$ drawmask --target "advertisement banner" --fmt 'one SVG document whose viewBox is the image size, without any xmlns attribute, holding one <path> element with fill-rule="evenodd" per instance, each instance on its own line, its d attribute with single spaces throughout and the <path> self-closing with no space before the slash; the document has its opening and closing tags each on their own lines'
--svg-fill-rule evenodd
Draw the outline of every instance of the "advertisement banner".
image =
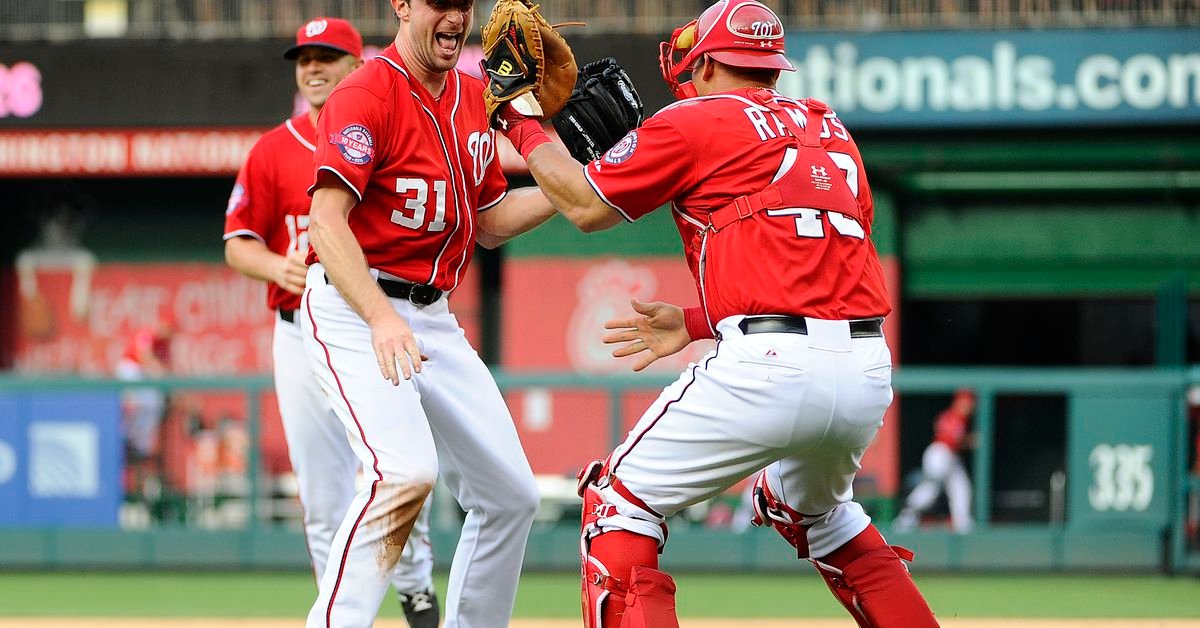
<svg viewBox="0 0 1200 628">
<path fill-rule="evenodd" d="M 0 510 L 0 526 L 46 526 L 116 527 L 123 490 L 120 482 L 122 466 L 121 406 L 117 393 L 88 393 L 37 392 L 9 394 L 0 399 L 0 479 L 0 496 L 6 507 Z"/>
<path fill-rule="evenodd" d="M 1200 28 L 1148 29 L 990 32 L 794 33 L 787 38 L 788 55 L 798 71 L 781 75 L 780 90 L 790 96 L 818 98 L 830 104 L 851 128 L 893 128 L 962 126 L 1020 126 L 1169 123 L 1184 124 L 1200 121 Z"/>
<path fill-rule="evenodd" d="M 28 510 L 28 497 L 23 480 L 27 476 L 25 457 L 25 428 L 21 404 L 16 395 L 0 395 L 0 503 L 5 505 L 0 511 L 0 525 L 16 525 L 23 517 L 23 513 Z"/>
<path fill-rule="evenodd" d="M 109 377 L 138 334 L 154 328 L 162 321 L 171 321 L 176 329 L 169 341 L 171 374 L 184 377 L 271 373 L 271 337 L 276 314 L 266 307 L 264 282 L 248 279 L 222 264 L 194 263 L 114 264 L 68 267 L 47 265 L 20 273 L 15 368 L 21 374 L 65 373 Z M 452 294 L 451 306 L 472 342 L 479 342 L 477 272 L 469 272 L 462 286 Z"/>
<path fill-rule="evenodd" d="M 510 260 L 505 267 L 501 341 L 504 368 L 514 371 L 571 371 L 598 374 L 629 373 L 636 358 L 613 359 L 612 348 L 600 341 L 606 320 L 632 314 L 630 298 L 646 301 L 659 300 L 686 306 L 698 303 L 694 280 L 682 259 L 649 257 L 628 259 L 564 258 L 529 258 Z M 716 343 L 704 341 L 693 343 L 679 354 L 658 360 L 650 368 L 650 372 L 675 374 L 710 351 Z"/>
</svg>

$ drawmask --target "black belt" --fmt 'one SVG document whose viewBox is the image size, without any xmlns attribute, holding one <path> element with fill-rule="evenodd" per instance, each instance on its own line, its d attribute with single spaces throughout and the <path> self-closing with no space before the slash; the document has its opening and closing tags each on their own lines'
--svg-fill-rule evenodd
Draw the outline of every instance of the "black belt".
<svg viewBox="0 0 1200 628">
<path fill-rule="evenodd" d="M 415 305 L 422 306 L 430 305 L 438 301 L 445 292 L 432 286 L 399 280 L 388 279 L 380 277 L 376 281 L 383 293 L 389 297 L 407 300 Z M 325 277 L 326 283 L 331 283 L 326 273 Z"/>
<path fill-rule="evenodd" d="M 781 315 L 769 315 L 749 317 L 743 319 L 738 326 L 744 334 L 773 333 L 791 333 L 807 335 L 808 331 L 805 317 Z M 850 338 L 882 337 L 882 327 L 883 317 L 849 321 Z"/>
<path fill-rule="evenodd" d="M 294 324 L 295 320 L 295 315 L 298 310 L 290 309 L 276 308 L 280 319 L 288 323 Z"/>
</svg>

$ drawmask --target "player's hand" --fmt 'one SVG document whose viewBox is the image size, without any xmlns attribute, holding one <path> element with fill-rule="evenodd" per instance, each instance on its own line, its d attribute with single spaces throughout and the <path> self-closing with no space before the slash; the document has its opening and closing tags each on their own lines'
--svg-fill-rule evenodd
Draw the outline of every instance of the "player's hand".
<svg viewBox="0 0 1200 628">
<path fill-rule="evenodd" d="M 286 291 L 298 295 L 302 294 L 305 287 L 307 270 L 306 262 L 307 253 L 290 249 L 286 256 L 280 258 L 274 274 L 274 282 Z"/>
<path fill-rule="evenodd" d="M 606 329 L 615 330 L 601 338 L 605 344 L 623 344 L 612 352 L 613 357 L 625 357 L 645 352 L 633 366 L 633 371 L 641 371 L 660 358 L 675 354 L 692 342 L 685 326 L 683 310 L 676 306 L 661 302 L 643 303 L 633 298 L 630 304 L 638 316 L 608 320 L 604 325 Z"/>
<path fill-rule="evenodd" d="M 429 359 L 421 354 L 414 335 L 406 321 L 393 310 L 387 309 L 384 314 L 372 319 L 369 324 L 372 335 L 372 343 L 383 378 L 389 380 L 393 386 L 398 386 L 401 377 L 405 380 L 410 380 L 414 373 L 420 373 L 423 360 Z"/>
</svg>

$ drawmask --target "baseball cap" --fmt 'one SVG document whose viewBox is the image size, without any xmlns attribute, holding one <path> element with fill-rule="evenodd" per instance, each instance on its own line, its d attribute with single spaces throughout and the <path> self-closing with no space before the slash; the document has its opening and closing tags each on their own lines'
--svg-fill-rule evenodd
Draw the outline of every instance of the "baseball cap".
<svg viewBox="0 0 1200 628">
<path fill-rule="evenodd" d="M 325 17 L 316 17 L 297 30 L 295 45 L 284 52 L 284 59 L 293 60 L 298 57 L 301 49 L 310 46 L 324 47 L 340 51 L 361 58 L 363 51 L 362 35 L 347 21 L 339 18 Z"/>
</svg>

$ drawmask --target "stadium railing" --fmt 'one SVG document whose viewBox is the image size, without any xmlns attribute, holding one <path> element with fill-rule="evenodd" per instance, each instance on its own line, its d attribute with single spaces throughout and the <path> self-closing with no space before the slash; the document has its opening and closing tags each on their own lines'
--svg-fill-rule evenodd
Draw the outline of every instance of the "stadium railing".
<svg viewBox="0 0 1200 628">
<path fill-rule="evenodd" d="M 167 39 L 290 37 L 301 22 L 318 14 L 350 18 L 367 37 L 388 37 L 396 32 L 388 4 L 382 0 L 9 0 L 0 4 L 0 40 L 66 40 L 90 37 L 119 37 Z M 764 0 L 778 12 L 790 29 L 873 30 L 920 29 L 1096 28 L 1143 26 L 1195 26 L 1200 23 L 1200 3 L 1196 0 Z M 586 20 L 592 33 L 666 33 L 692 19 L 710 3 L 705 0 L 555 0 L 541 3 L 552 19 Z M 475 27 L 485 21 L 493 2 L 475 2 Z"/>
<path fill-rule="evenodd" d="M 1189 468 L 1189 438 L 1185 398 L 1189 386 L 1200 386 L 1200 369 L 954 369 L 908 367 L 897 370 L 894 385 L 902 396 L 948 395 L 962 386 L 976 389 L 980 401 L 975 420 L 979 440 L 972 465 L 977 529 L 961 536 L 938 529 L 889 536 L 890 540 L 918 547 L 928 569 L 1132 569 L 1200 572 L 1200 477 Z M 272 383 L 268 377 L 174 379 L 137 383 L 170 394 L 231 392 L 243 396 L 246 449 L 241 480 L 214 484 L 195 495 L 176 496 L 188 504 L 159 504 L 156 514 L 177 513 L 152 520 L 123 518 L 124 529 L 32 525 L 0 527 L 0 568 L 229 566 L 302 568 L 305 554 L 294 507 L 294 492 L 278 486 L 263 470 L 261 415 Z M 1063 395 L 1067 406 L 1067 481 L 1075 486 L 1063 517 L 1038 524 L 1010 524 L 992 521 L 994 472 L 1004 473 L 993 464 L 996 430 L 996 399 L 1015 395 Z M 772 534 L 744 534 L 680 520 L 672 529 L 672 564 L 683 568 L 786 569 L 795 559 Z M 516 374 L 497 372 L 497 380 L 508 395 L 535 389 L 563 392 L 598 391 L 607 401 L 606 449 L 625 436 L 629 394 L 651 394 L 671 379 L 659 376 L 588 376 L 576 374 Z M 528 564 L 534 569 L 570 568 L 574 565 L 577 530 L 568 477 L 546 477 L 540 483 L 547 499 L 529 545 Z M 27 378 L 0 376 L 0 414 L 37 396 L 61 399 L 84 393 L 118 394 L 129 382 L 71 378 Z M 444 489 L 435 512 L 435 544 L 441 561 L 447 560 L 457 535 L 455 507 Z M 722 553 L 706 551 L 716 542 L 732 549 Z M 1103 456 L 1115 452 L 1116 468 L 1107 467 Z"/>
</svg>

